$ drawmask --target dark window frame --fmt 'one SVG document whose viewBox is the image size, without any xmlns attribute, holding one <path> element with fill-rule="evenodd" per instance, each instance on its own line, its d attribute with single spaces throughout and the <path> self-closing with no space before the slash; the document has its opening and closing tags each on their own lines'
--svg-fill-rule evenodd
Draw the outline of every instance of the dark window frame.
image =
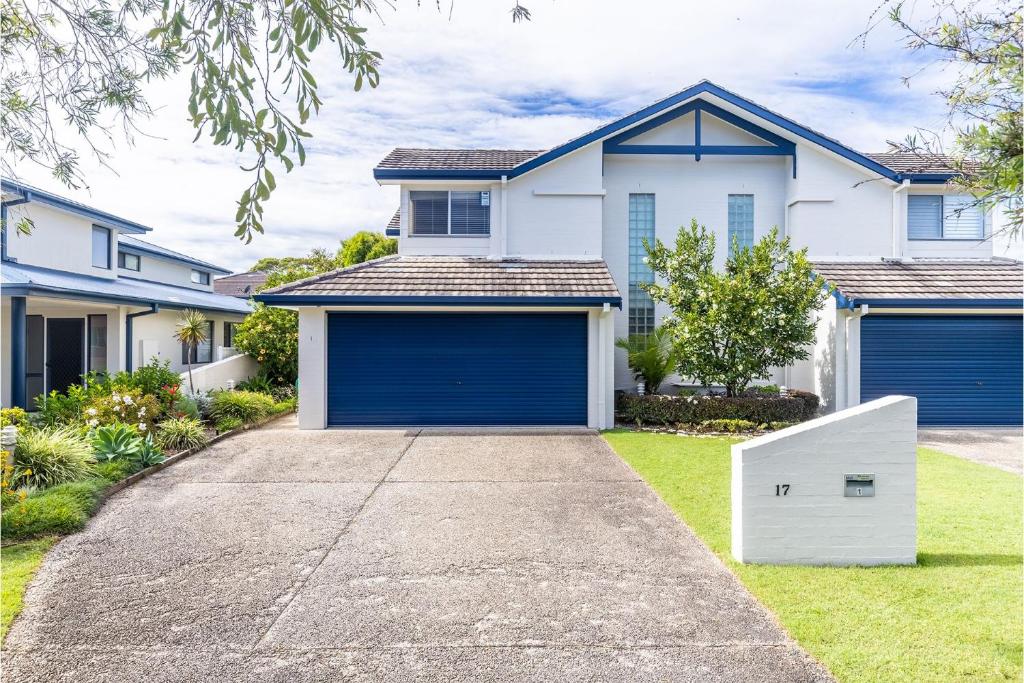
<svg viewBox="0 0 1024 683">
<path fill-rule="evenodd" d="M 197 284 L 207 286 L 210 284 L 210 272 L 192 268 L 190 276 L 190 279 L 193 284 Z"/>
<path fill-rule="evenodd" d="M 409 197 L 408 235 L 412 237 L 454 237 L 459 238 L 490 237 L 491 217 L 491 190 L 476 190 L 450 189 L 448 190 L 410 190 Z M 435 220 L 441 212 L 437 207 L 441 194 L 445 194 L 444 211 L 444 232 L 440 231 L 435 223 L 430 224 L 430 231 L 416 229 L 416 201 L 435 203 L 431 213 Z M 469 195 L 477 195 L 478 206 L 471 206 Z M 485 225 L 481 226 L 479 222 L 471 223 L 474 219 L 478 221 L 485 216 Z M 474 216 L 474 209 L 485 209 Z M 430 199 L 424 195 L 436 195 Z M 484 194 L 487 198 L 484 203 Z M 454 212 L 460 215 L 453 216 Z"/>
<path fill-rule="evenodd" d="M 141 272 L 141 259 L 140 255 L 118 250 L 118 268 L 135 272 Z M 128 256 L 134 259 L 136 267 L 132 267 L 128 265 Z"/>
<path fill-rule="evenodd" d="M 88 314 L 86 322 L 86 368 L 88 372 L 92 372 L 97 371 L 104 372 L 108 371 L 106 359 L 106 356 L 109 351 L 106 331 L 108 323 L 108 318 L 107 314 Z M 104 353 L 103 368 L 98 368 L 93 367 L 93 358 L 92 354 L 93 342 L 93 320 L 103 318 L 104 336 Z"/>
<path fill-rule="evenodd" d="M 195 365 L 207 364 L 213 362 L 214 336 L 215 325 L 213 320 L 207 320 L 207 342 L 208 357 L 205 361 L 199 358 L 199 353 L 202 349 L 198 346 L 194 348 L 188 346 L 183 343 L 181 345 L 181 356 L 183 365 L 189 364 L 189 356 L 194 357 L 190 364 Z"/>
</svg>

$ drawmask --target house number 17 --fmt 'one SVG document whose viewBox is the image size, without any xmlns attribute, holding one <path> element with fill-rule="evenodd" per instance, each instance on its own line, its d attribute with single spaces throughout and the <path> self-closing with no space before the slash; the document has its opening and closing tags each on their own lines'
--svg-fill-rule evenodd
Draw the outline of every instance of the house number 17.
<svg viewBox="0 0 1024 683">
<path fill-rule="evenodd" d="M 775 488 L 775 496 L 787 496 L 791 485 L 788 484 L 777 484 Z"/>
</svg>

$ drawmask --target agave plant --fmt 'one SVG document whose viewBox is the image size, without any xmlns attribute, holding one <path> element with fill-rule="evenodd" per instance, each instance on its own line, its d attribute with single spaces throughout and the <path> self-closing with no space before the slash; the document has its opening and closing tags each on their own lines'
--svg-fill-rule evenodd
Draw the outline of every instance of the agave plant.
<svg viewBox="0 0 1024 683">
<path fill-rule="evenodd" d="M 666 328 L 657 328 L 649 334 L 643 335 L 638 334 L 616 340 L 616 346 L 626 350 L 629 367 L 637 381 L 643 381 L 646 394 L 656 394 L 664 381 L 673 372 L 676 362 L 671 337 Z"/>
<path fill-rule="evenodd" d="M 141 468 L 146 468 L 163 463 L 166 459 L 159 445 L 155 443 L 152 432 L 146 436 L 142 442 L 141 446 L 133 461 Z"/>
<path fill-rule="evenodd" d="M 130 426 L 120 423 L 109 425 L 98 427 L 93 434 L 92 445 L 96 459 L 100 461 L 108 461 L 124 459 L 137 460 L 145 442 Z"/>
</svg>

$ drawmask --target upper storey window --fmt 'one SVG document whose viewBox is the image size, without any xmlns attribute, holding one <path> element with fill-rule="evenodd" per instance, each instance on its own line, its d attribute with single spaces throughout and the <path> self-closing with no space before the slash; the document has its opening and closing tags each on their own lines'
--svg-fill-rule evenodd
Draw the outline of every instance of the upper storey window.
<svg viewBox="0 0 1024 683">
<path fill-rule="evenodd" d="M 981 209 L 972 197 L 953 195 L 924 195 L 914 194 L 908 196 L 908 211 L 907 215 L 908 237 L 912 240 L 978 240 L 984 238 L 984 218 Z"/>
<path fill-rule="evenodd" d="M 110 229 L 98 226 L 93 226 L 92 231 L 92 265 L 98 268 L 111 269 L 111 248 L 112 234 Z"/>
<path fill-rule="evenodd" d="M 205 285 L 210 285 L 210 273 L 205 271 L 193 270 L 191 272 L 191 282 L 196 284 Z"/>
<path fill-rule="evenodd" d="M 426 235 L 483 236 L 489 235 L 490 221 L 490 191 L 411 191 L 410 196 L 411 208 L 410 234 L 420 236 Z"/>
</svg>

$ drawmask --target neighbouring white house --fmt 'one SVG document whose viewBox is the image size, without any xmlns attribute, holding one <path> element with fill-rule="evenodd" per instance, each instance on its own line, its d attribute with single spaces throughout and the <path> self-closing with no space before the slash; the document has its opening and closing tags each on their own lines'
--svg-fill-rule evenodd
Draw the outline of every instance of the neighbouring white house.
<svg viewBox="0 0 1024 683">
<path fill-rule="evenodd" d="M 33 408 L 35 397 L 79 382 L 83 372 L 132 370 L 156 358 L 169 361 L 173 370 L 184 371 L 188 352 L 172 337 L 182 308 L 202 310 L 209 322 L 208 341 L 192 352 L 193 367 L 206 367 L 234 354 L 231 335 L 251 308 L 247 301 L 213 292 L 213 277 L 230 271 L 140 239 L 150 228 L 18 182 L 2 181 L 2 206 L 4 230 L 0 266 L 0 311 L 2 315 L 2 404 Z M 34 227 L 29 235 L 18 235 L 13 228 L 23 218 L 30 218 Z"/>
<path fill-rule="evenodd" d="M 891 393 L 917 396 L 921 424 L 1022 424 L 1022 263 L 993 255 L 991 219 L 947 183 L 955 175 L 947 159 L 890 153 L 864 154 L 706 80 L 550 150 L 394 149 L 373 171 L 379 184 L 399 187 L 400 207 L 387 232 L 399 238 L 399 254 L 269 290 L 256 300 L 299 310 L 299 421 L 302 428 L 355 425 L 613 425 L 614 391 L 632 391 L 635 383 L 614 338 L 651 331 L 669 311 L 655 305 L 639 285 L 652 280 L 642 245 L 643 238 L 671 241 L 679 227 L 695 219 L 715 231 L 721 264 L 734 237 L 747 246 L 776 225 L 798 247 L 805 247 L 820 272 L 836 287 L 836 295 L 818 316 L 818 336 L 810 359 L 774 372 L 775 383 L 818 393 L 831 411 Z"/>
</svg>

